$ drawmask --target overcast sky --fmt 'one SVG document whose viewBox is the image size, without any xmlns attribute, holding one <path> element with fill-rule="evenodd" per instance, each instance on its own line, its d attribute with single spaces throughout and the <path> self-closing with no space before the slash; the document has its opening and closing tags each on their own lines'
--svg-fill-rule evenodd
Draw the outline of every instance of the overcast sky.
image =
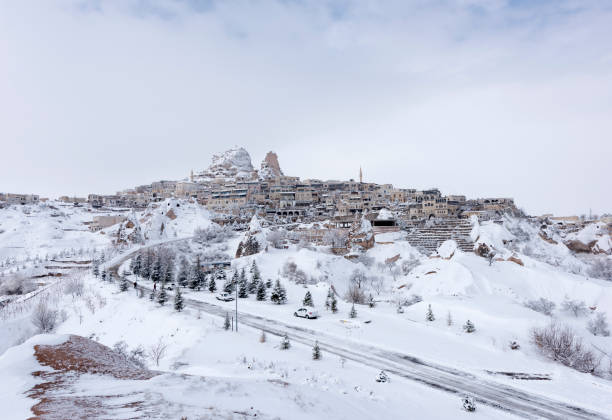
<svg viewBox="0 0 612 420">
<path fill-rule="evenodd" d="M 211 155 L 238 144 L 248 149 L 257 168 L 268 149 L 277 152 L 283 172 L 304 178 L 339 179 L 357 178 L 362 165 L 365 180 L 411 188 L 439 187 L 444 194 L 461 193 L 470 197 L 510 196 L 530 214 L 612 212 L 612 2 L 604 1 L 457 0 L 449 1 L 286 0 L 282 1 L 0 1 L 0 192 L 34 192 L 51 197 L 67 194 L 108 193 L 161 179 L 179 179 L 210 165 Z"/>
</svg>

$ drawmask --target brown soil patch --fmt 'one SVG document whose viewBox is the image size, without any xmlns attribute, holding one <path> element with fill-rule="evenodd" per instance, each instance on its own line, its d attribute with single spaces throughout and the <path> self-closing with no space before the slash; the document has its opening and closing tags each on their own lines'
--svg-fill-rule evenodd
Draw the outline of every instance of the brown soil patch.
<svg viewBox="0 0 612 420">
<path fill-rule="evenodd" d="M 34 345 L 34 355 L 41 365 L 51 367 L 54 371 L 36 371 L 31 374 L 44 380 L 26 393 L 30 397 L 40 401 L 31 408 L 34 416 L 29 419 L 87 419 L 104 417 L 108 407 L 103 403 L 108 396 L 75 396 L 65 391 L 76 382 L 81 374 L 95 374 L 111 376 L 116 379 L 147 380 L 159 374 L 140 367 L 129 360 L 119 353 L 92 340 L 72 334 L 67 341 L 58 345 Z M 136 407 L 145 402 L 141 401 L 126 404 L 125 408 Z"/>
<path fill-rule="evenodd" d="M 521 259 L 512 256 L 508 258 L 507 261 L 510 261 L 515 263 L 521 266 L 524 266 L 524 264 Z"/>
<path fill-rule="evenodd" d="M 166 214 L 166 216 L 172 220 L 175 220 L 177 217 L 173 210 L 174 209 L 170 209 Z"/>
</svg>

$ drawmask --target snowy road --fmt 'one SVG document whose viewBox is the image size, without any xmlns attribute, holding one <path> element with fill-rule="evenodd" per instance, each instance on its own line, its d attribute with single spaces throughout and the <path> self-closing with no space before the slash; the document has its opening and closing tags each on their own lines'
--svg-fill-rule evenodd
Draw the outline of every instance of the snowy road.
<svg viewBox="0 0 612 420">
<path fill-rule="evenodd" d="M 578 406 L 520 390 L 516 388 L 492 381 L 449 367 L 426 362 L 410 355 L 342 338 L 310 329 L 247 313 L 239 312 L 239 325 L 245 325 L 279 336 L 288 335 L 292 341 L 312 347 L 317 340 L 324 353 L 333 354 L 358 363 L 382 370 L 397 376 L 416 381 L 431 387 L 460 396 L 467 394 L 472 395 L 479 403 L 494 407 L 524 418 L 571 419 L 612 419 L 605 414 L 585 409 Z M 221 306 L 193 299 L 185 299 L 186 306 L 217 316 L 224 317 L 228 309 Z M 141 249 L 136 249 L 113 260 L 108 267 L 114 271 L 125 261 Z M 147 287 L 138 286 L 144 290 L 151 290 Z"/>
</svg>

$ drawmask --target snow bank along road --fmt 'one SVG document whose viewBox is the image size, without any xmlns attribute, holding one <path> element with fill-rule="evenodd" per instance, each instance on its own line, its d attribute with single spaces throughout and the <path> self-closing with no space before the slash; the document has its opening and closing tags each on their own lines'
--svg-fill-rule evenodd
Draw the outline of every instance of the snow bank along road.
<svg viewBox="0 0 612 420">
<path fill-rule="evenodd" d="M 533 394 L 462 371 L 445 366 L 430 363 L 404 353 L 388 350 L 375 346 L 266 318 L 253 314 L 238 312 L 239 323 L 278 336 L 288 334 L 291 340 L 312 347 L 317 340 L 323 351 L 378 369 L 384 370 L 397 376 L 413 380 L 434 388 L 461 396 L 469 393 L 479 402 L 525 418 L 570 419 L 612 419 L 606 415 L 542 396 Z M 185 305 L 210 314 L 225 317 L 227 309 L 217 305 L 193 299 L 185 299 Z M 162 245 L 166 242 L 131 250 L 125 254 L 114 259 L 108 265 L 109 269 L 116 271 L 121 264 L 143 248 Z M 148 287 L 139 286 L 143 290 L 152 290 Z M 187 240 L 191 238 L 178 239 Z"/>
</svg>

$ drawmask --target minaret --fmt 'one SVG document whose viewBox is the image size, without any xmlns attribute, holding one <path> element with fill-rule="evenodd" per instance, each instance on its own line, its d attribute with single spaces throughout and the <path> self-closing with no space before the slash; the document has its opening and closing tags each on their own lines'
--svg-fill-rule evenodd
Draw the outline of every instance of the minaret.
<svg viewBox="0 0 612 420">
<path fill-rule="evenodd" d="M 362 168 L 360 167 L 359 173 L 359 177 L 360 183 L 363 183 L 362 174 Z"/>
<path fill-rule="evenodd" d="M 194 177 L 193 168 L 190 173 L 190 181 L 192 182 L 194 181 Z"/>
</svg>

